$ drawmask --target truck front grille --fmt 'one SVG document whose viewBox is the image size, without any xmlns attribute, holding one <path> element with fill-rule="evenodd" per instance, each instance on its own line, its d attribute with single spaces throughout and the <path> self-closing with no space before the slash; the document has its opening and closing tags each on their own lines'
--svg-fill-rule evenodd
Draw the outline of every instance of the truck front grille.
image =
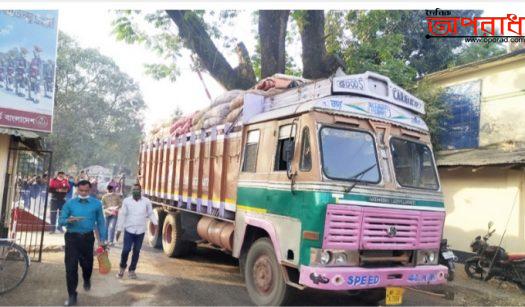
<svg viewBox="0 0 525 307">
<path fill-rule="evenodd" d="M 367 250 L 395 250 L 438 249 L 440 242 L 445 213 L 410 210 L 369 207 L 365 207 L 354 205 L 328 205 L 324 233 L 323 248 L 354 250 L 358 249 Z"/>
</svg>

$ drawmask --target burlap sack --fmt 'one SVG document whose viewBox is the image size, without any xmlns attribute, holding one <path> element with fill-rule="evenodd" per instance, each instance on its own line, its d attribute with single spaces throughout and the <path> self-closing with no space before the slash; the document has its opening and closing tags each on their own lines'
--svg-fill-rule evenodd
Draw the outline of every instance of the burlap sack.
<svg viewBox="0 0 525 307">
<path fill-rule="evenodd" d="M 219 96 L 214 99 L 211 105 L 213 107 L 214 107 L 221 104 L 228 103 L 244 91 L 240 90 L 230 90 L 232 91 L 228 91 Z"/>
<path fill-rule="evenodd" d="M 230 102 L 229 106 L 229 110 L 232 111 L 238 108 L 243 105 L 244 101 L 244 94 L 240 94 L 242 95 L 239 95 L 234 99 Z"/>
<path fill-rule="evenodd" d="M 242 107 L 238 107 L 230 112 L 227 116 L 225 121 L 229 123 L 231 123 L 235 121 L 237 119 L 243 108 Z"/>
<path fill-rule="evenodd" d="M 216 117 L 223 119 L 228 115 L 229 111 L 229 103 L 223 103 L 212 108 L 204 114 L 203 119 L 208 119 Z"/>
<path fill-rule="evenodd" d="M 212 117 L 205 119 L 203 123 L 203 129 L 207 129 L 214 126 L 221 124 L 221 123 L 223 119 L 219 117 Z"/>
</svg>

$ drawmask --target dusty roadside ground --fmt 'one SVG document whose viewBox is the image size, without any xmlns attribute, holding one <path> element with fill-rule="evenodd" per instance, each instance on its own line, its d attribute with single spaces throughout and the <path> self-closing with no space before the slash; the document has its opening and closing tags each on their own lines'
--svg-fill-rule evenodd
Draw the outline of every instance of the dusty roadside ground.
<svg viewBox="0 0 525 307">
<path fill-rule="evenodd" d="M 195 255 L 186 259 L 167 258 L 161 251 L 144 247 L 137 271 L 139 280 L 116 279 L 115 275 L 117 270 L 120 251 L 120 247 L 114 247 L 110 253 L 113 270 L 110 275 L 99 275 L 96 260 L 92 283 L 92 290 L 86 294 L 79 283 L 79 304 L 104 306 L 119 305 L 250 305 L 251 303 L 238 272 L 238 266 L 236 260 L 217 251 L 200 247 Z M 484 283 L 467 279 L 460 265 L 457 274 L 457 280 L 444 287 L 438 287 L 432 290 L 439 292 L 452 289 L 455 293 L 454 301 L 433 295 L 408 290 L 405 294 L 403 305 L 525 305 L 525 296 L 514 286 L 506 283 L 499 287 L 499 283 Z M 65 273 L 62 252 L 45 252 L 41 263 L 33 263 L 26 281 L 17 289 L 0 297 L 0 305 L 62 305 L 66 297 Z M 308 290 L 297 293 L 292 304 L 297 305 L 363 305 L 364 303 L 346 294 Z"/>
</svg>

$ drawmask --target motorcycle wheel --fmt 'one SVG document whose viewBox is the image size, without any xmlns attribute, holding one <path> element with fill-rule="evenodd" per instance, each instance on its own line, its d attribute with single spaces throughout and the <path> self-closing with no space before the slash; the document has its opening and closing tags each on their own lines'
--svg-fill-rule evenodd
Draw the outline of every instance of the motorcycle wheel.
<svg viewBox="0 0 525 307">
<path fill-rule="evenodd" d="M 488 274 L 490 263 L 488 263 L 478 256 L 476 256 L 466 260 L 464 265 L 465 271 L 468 277 L 472 279 L 483 280 L 481 281 L 486 281 L 490 280 L 493 276 L 493 274 Z"/>
</svg>

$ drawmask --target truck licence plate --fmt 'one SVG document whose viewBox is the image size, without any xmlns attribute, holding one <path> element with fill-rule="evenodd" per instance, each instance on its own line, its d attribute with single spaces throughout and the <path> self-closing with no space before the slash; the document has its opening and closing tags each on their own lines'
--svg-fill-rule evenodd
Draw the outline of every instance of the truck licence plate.
<svg viewBox="0 0 525 307">
<path fill-rule="evenodd" d="M 442 252 L 442 254 L 443 258 L 447 260 L 452 259 L 455 257 L 454 253 L 451 251 L 444 251 L 446 252 Z"/>
<path fill-rule="evenodd" d="M 386 305 L 398 305 L 402 304 L 402 302 L 404 290 L 403 288 L 395 287 L 387 287 L 386 290 L 386 299 L 385 301 Z"/>
</svg>

